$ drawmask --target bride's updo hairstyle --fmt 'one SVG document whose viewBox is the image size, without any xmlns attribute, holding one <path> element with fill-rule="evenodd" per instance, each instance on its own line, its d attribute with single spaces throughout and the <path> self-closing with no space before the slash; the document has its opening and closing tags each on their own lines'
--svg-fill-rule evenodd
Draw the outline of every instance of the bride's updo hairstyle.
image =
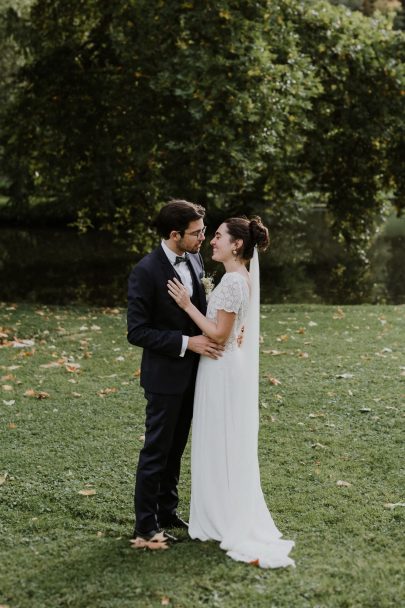
<svg viewBox="0 0 405 608">
<path fill-rule="evenodd" d="M 266 250 L 269 244 L 269 235 L 268 230 L 263 224 L 260 217 L 256 216 L 250 220 L 242 217 L 235 217 L 224 220 L 232 242 L 241 239 L 243 242 L 242 247 L 237 251 L 237 256 L 245 260 L 249 260 L 253 257 L 254 247 L 257 246 L 258 250 L 262 251 Z"/>
</svg>

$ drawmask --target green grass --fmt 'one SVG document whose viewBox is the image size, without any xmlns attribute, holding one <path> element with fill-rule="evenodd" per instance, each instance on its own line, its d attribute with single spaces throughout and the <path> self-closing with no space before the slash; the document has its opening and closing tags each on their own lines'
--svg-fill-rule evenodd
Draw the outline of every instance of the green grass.
<svg viewBox="0 0 405 608">
<path fill-rule="evenodd" d="M 404 606 L 403 570 L 403 531 L 404 507 L 387 508 L 385 504 L 404 502 L 401 404 L 405 396 L 405 306 L 391 307 L 264 306 L 262 324 L 260 457 L 262 484 L 273 517 L 286 538 L 295 539 L 296 569 L 264 570 L 230 560 L 216 543 L 198 543 L 187 538 L 166 552 L 133 551 L 128 541 L 133 528 L 132 501 L 134 471 L 144 426 L 144 400 L 135 371 L 139 368 L 140 352 L 126 343 L 124 310 L 4 306 L 0 306 L 0 325 L 8 336 L 36 340 L 33 348 L 1 347 L 0 451 L 0 604 L 15 608 L 110 608 L 159 607 L 167 597 L 173 607 L 379 608 Z M 189 449 L 184 458 L 181 485 L 181 512 L 187 517 L 190 482 Z M 81 364 L 77 372 L 40 366 L 62 359 Z M 45 400 L 23 395 L 28 389 L 49 393 Z M 79 494 L 82 489 L 95 489 L 93 497 Z M 352 485 L 339 488 L 339 479 Z M 104 389 L 117 389 L 100 397 Z M 282 382 L 272 385 L 269 376 Z"/>
</svg>

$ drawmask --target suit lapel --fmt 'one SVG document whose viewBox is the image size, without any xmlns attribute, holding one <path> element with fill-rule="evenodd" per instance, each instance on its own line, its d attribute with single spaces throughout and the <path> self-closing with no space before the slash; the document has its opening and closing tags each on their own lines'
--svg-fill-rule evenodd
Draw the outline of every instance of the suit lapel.
<svg viewBox="0 0 405 608">
<path fill-rule="evenodd" d="M 205 314 L 206 305 L 206 301 L 205 292 L 202 285 L 201 280 L 203 276 L 203 272 L 201 267 L 194 256 L 188 255 L 188 261 L 189 267 L 192 274 L 194 287 L 197 289 L 197 296 L 199 300 L 201 309 Z"/>
<path fill-rule="evenodd" d="M 205 313 L 206 307 L 206 298 L 204 289 L 201 280 L 203 275 L 203 271 L 201 267 L 198 263 L 194 255 L 189 254 L 187 259 L 189 268 L 191 273 L 194 287 L 197 291 L 196 295 L 199 301 L 202 312 Z M 167 280 L 175 277 L 181 281 L 180 277 L 166 255 L 163 249 L 160 245 L 155 251 Z"/>
</svg>

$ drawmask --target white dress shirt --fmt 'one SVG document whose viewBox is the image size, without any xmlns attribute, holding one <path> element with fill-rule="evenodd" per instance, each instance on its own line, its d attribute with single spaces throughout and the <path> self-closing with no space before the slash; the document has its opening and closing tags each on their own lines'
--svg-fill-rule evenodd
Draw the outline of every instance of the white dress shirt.
<svg viewBox="0 0 405 608">
<path fill-rule="evenodd" d="M 162 239 L 161 245 L 168 259 L 175 269 L 176 273 L 180 276 L 181 281 L 188 291 L 191 298 L 193 294 L 193 283 L 190 268 L 186 262 L 177 264 L 175 265 L 177 254 L 172 251 L 165 243 Z M 189 336 L 182 335 L 182 348 L 180 354 L 181 358 L 184 356 L 188 346 Z"/>
</svg>

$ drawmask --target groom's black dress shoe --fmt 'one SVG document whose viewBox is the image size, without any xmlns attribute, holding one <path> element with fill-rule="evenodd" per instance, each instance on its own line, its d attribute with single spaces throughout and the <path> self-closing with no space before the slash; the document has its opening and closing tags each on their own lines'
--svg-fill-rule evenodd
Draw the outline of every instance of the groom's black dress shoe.
<svg viewBox="0 0 405 608">
<path fill-rule="evenodd" d="M 133 538 L 137 538 L 137 537 L 141 538 L 146 541 L 150 541 L 155 535 L 159 534 L 163 534 L 163 539 L 168 542 L 172 543 L 177 542 L 178 539 L 164 530 L 160 529 L 156 530 L 152 530 L 148 532 L 144 533 L 139 531 L 135 529 L 133 534 Z"/>
<path fill-rule="evenodd" d="M 188 529 L 188 523 L 182 519 L 176 514 L 175 514 L 167 518 L 166 518 L 159 520 L 159 524 L 164 528 L 169 528 Z"/>
</svg>

